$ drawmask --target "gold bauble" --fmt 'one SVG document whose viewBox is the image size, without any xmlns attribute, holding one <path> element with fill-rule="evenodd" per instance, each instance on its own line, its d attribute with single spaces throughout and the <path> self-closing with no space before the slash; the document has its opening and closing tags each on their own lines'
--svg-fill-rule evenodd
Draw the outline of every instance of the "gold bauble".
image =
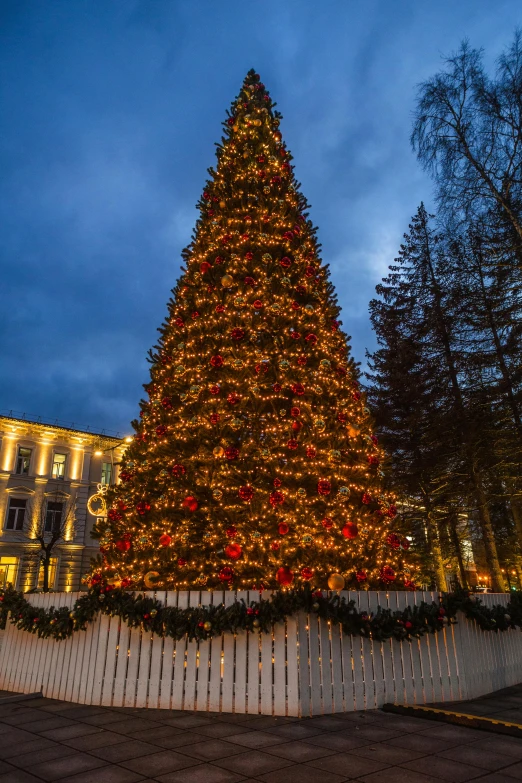
<svg viewBox="0 0 522 783">
<path fill-rule="evenodd" d="M 224 456 L 224 448 L 220 446 L 216 446 L 213 450 L 213 454 L 215 458 L 220 458 Z"/>
<path fill-rule="evenodd" d="M 221 285 L 226 288 L 231 287 L 233 283 L 233 279 L 230 275 L 226 274 L 221 279 Z"/>
<path fill-rule="evenodd" d="M 211 630 L 212 626 L 211 622 L 209 621 L 205 621 L 203 625 L 205 631 L 208 632 Z"/>
<path fill-rule="evenodd" d="M 347 426 L 348 435 L 353 438 L 358 436 L 360 432 L 357 428 L 351 425 Z"/>
<path fill-rule="evenodd" d="M 110 585 L 116 588 L 117 588 L 121 587 L 121 579 L 118 577 L 108 578 L 107 581 L 108 585 Z"/>
<path fill-rule="evenodd" d="M 342 575 L 335 573 L 329 576 L 328 582 L 328 586 L 330 590 L 335 591 L 340 591 L 344 589 L 345 585 L 345 580 Z"/>
<path fill-rule="evenodd" d="M 157 581 L 160 575 L 158 571 L 150 571 L 145 574 L 144 579 L 144 586 L 150 589 L 157 586 Z"/>
<path fill-rule="evenodd" d="M 222 209 L 224 209 L 226 205 L 225 201 L 220 201 L 219 203 L 219 207 Z"/>
</svg>

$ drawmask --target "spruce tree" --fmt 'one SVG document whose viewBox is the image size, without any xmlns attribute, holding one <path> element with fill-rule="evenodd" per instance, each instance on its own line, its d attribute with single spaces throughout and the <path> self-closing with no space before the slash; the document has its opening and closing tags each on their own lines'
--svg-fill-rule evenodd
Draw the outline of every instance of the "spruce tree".
<svg viewBox="0 0 522 783">
<path fill-rule="evenodd" d="M 183 254 L 185 266 L 173 292 L 157 346 L 150 353 L 151 371 L 133 441 L 120 468 L 121 483 L 110 491 L 108 518 L 96 525 L 102 554 L 98 569 L 116 585 L 173 589 L 229 587 L 244 588 L 311 585 L 363 587 L 412 587 L 414 572 L 402 561 L 409 542 L 389 529 L 397 509 L 380 488 L 380 463 L 383 457 L 358 380 L 358 371 L 338 319 L 340 311 L 326 265 L 321 262 L 315 232 L 279 128 L 281 116 L 257 74 L 250 70 L 227 116 L 217 158 L 198 205 L 201 213 L 190 244 Z"/>
</svg>

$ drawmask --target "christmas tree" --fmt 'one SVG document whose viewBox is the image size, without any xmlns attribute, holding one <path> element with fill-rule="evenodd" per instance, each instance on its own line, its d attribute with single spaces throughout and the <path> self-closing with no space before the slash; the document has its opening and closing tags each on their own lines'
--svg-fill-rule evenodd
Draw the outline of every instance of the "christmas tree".
<svg viewBox="0 0 522 783">
<path fill-rule="evenodd" d="M 102 553 L 98 569 L 115 584 L 182 589 L 201 587 L 250 588 L 288 586 L 343 587 L 412 587 L 412 573 L 402 558 L 409 541 L 388 529 L 397 510 L 379 487 L 382 454 L 358 382 L 358 371 L 338 319 L 339 309 L 327 266 L 321 263 L 315 229 L 311 223 L 279 128 L 281 116 L 257 74 L 250 70 L 225 122 L 216 170 L 212 169 L 198 206 L 201 212 L 189 247 L 182 252 L 185 265 L 173 292 L 157 346 L 150 352 L 151 380 L 145 386 L 149 399 L 141 402 L 140 420 L 133 423 L 136 433 L 120 470 L 121 483 L 110 490 L 108 518 L 95 527 Z"/>
</svg>

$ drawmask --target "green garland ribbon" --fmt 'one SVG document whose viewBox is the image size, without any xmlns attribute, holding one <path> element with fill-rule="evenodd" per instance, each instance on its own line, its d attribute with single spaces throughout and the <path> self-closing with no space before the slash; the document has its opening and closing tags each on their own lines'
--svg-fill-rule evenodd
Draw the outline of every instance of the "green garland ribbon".
<svg viewBox="0 0 522 783">
<path fill-rule="evenodd" d="M 479 598 L 463 591 L 442 594 L 438 603 L 420 603 L 398 611 L 380 607 L 373 611 L 358 611 L 355 601 L 335 593 L 312 592 L 309 588 L 275 592 L 264 599 L 248 604 L 242 599 L 228 606 L 223 604 L 182 608 L 166 606 L 155 598 L 140 593 L 136 594 L 98 583 L 91 588 L 71 606 L 45 609 L 31 605 L 22 593 L 9 586 L 0 592 L 0 627 L 5 628 L 8 617 L 17 628 L 37 635 L 41 638 L 68 639 L 75 631 L 84 630 L 101 614 L 117 616 L 131 628 L 139 628 L 157 635 L 179 640 L 186 636 L 191 640 L 205 640 L 217 635 L 242 631 L 269 633 L 273 626 L 301 612 L 315 615 L 342 628 L 344 634 L 372 639 L 379 642 L 391 639 L 402 641 L 421 637 L 427 633 L 436 633 L 449 624 L 456 623 L 457 612 L 462 611 L 467 619 L 475 621 L 482 630 L 498 632 L 522 627 L 522 592 L 512 594 L 507 605 L 485 606 Z"/>
</svg>

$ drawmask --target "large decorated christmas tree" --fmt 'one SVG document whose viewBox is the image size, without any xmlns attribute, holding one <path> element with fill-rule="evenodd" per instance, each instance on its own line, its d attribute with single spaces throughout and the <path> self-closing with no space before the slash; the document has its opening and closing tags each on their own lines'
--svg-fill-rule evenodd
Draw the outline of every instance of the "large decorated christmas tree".
<svg viewBox="0 0 522 783">
<path fill-rule="evenodd" d="M 96 525 L 102 553 L 97 569 L 115 585 L 173 589 L 229 587 L 244 588 L 288 586 L 341 587 L 412 587 L 413 573 L 402 559 L 409 542 L 389 528 L 397 510 L 379 487 L 382 456 L 358 382 L 358 373 L 338 318 L 339 308 L 326 265 L 321 262 L 316 236 L 279 127 L 281 116 L 257 73 L 250 71 L 229 113 L 217 152 L 217 168 L 212 169 L 198 206 L 201 211 L 190 246 L 183 253 L 185 266 L 173 292 L 157 346 L 150 353 L 151 373 L 134 438 L 120 470 L 121 483 L 109 491 L 109 517 Z"/>
</svg>

